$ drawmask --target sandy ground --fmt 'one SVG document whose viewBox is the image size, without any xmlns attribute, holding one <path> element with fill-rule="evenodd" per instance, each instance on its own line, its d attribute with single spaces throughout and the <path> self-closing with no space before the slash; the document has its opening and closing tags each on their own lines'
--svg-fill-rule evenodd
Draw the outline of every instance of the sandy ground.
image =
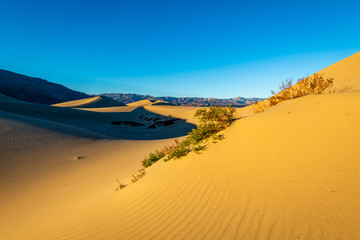
<svg viewBox="0 0 360 240">
<path fill-rule="evenodd" d="M 186 157 L 165 163 L 161 161 L 148 169 L 145 177 L 119 191 L 115 191 L 117 178 L 124 183 L 129 183 L 129 175 L 141 167 L 140 163 L 146 154 L 172 141 L 172 132 L 181 135 L 183 127 L 198 123 L 191 117 L 197 108 L 152 105 L 145 101 L 122 107 L 76 109 L 42 106 L 17 102 L 0 96 L 0 148 L 1 152 L 0 207 L 0 230 L 2 239 L 270 239 L 360 239 L 360 121 L 359 54 L 356 54 L 328 68 L 327 75 L 336 74 L 336 84 L 353 84 L 352 92 L 308 96 L 282 103 L 265 112 L 254 115 L 249 107 L 238 110 L 242 117 L 224 132 L 225 139 L 216 143 L 208 142 L 206 151 L 200 154 L 191 153 Z M 186 119 L 181 124 L 170 126 L 171 132 L 164 127 L 152 132 L 152 138 L 141 140 L 129 137 L 149 134 L 148 130 L 130 131 L 124 139 L 122 132 L 127 128 L 109 128 L 108 122 L 113 119 L 139 121 L 139 115 L 153 118 L 158 115 Z"/>
</svg>

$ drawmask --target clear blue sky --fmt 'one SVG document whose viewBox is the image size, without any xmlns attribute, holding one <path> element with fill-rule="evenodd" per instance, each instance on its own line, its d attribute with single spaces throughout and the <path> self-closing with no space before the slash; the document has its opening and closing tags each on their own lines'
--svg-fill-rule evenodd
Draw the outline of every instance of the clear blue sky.
<svg viewBox="0 0 360 240">
<path fill-rule="evenodd" d="M 193 96 L 226 98 L 239 96 L 250 97 L 266 97 L 282 81 L 290 77 L 298 78 L 315 72 L 360 50 L 360 0 L 326 1 L 230 1 L 144 0 L 93 1 L 59 0 L 34 1 L 30 0 L 0 0 L 0 68 L 56 82 L 77 90 L 92 93 L 114 92 L 148 94 L 159 96 Z"/>
</svg>

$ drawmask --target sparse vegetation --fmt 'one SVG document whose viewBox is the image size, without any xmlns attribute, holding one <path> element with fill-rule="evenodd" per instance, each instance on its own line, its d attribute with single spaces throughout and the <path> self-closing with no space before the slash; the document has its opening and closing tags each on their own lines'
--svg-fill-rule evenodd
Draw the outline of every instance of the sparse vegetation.
<svg viewBox="0 0 360 240">
<path fill-rule="evenodd" d="M 200 109 L 195 112 L 194 117 L 198 118 L 200 123 L 197 129 L 194 129 L 189 133 L 187 138 L 180 143 L 176 138 L 174 144 L 170 146 L 166 146 L 162 149 L 149 154 L 149 156 L 144 159 L 142 163 L 145 168 L 150 166 L 154 163 L 161 159 L 164 159 L 164 161 L 168 161 L 174 158 L 180 158 L 186 155 L 191 151 L 198 152 L 205 150 L 206 146 L 204 145 L 200 145 L 201 142 L 213 136 L 217 140 L 222 140 L 224 135 L 214 135 L 229 126 L 235 119 L 236 109 L 230 106 L 224 107 L 212 106 L 214 107 Z"/>
<path fill-rule="evenodd" d="M 131 176 L 131 180 L 133 183 L 137 182 L 137 181 L 145 176 L 145 173 L 146 175 L 145 169 L 140 169 L 139 168 L 138 173 L 136 173 Z"/>
<path fill-rule="evenodd" d="M 326 93 L 338 93 L 347 92 L 353 89 L 353 87 L 351 86 L 342 86 L 339 88 L 331 88 L 326 90 Z"/>
<path fill-rule="evenodd" d="M 192 149 L 195 153 L 200 153 L 200 152 L 205 150 L 206 148 L 206 146 L 204 145 L 196 144 L 198 145 L 194 145 Z"/>
<path fill-rule="evenodd" d="M 256 113 L 264 111 L 274 106 L 283 101 L 300 97 L 312 94 L 320 94 L 325 92 L 325 90 L 330 90 L 333 84 L 333 78 L 326 78 L 321 74 L 316 74 L 299 80 L 294 86 L 291 79 L 284 82 L 279 86 L 279 92 L 272 91 L 270 92 L 274 95 L 264 101 L 255 103 L 253 106 L 253 111 Z"/>
<path fill-rule="evenodd" d="M 118 184 L 118 187 L 114 190 L 117 191 L 119 190 L 122 189 L 128 185 L 123 184 L 118 180 L 120 179 L 116 179 L 116 180 Z"/>
<path fill-rule="evenodd" d="M 216 143 L 218 143 L 216 142 L 224 139 L 224 135 L 220 134 L 216 134 L 212 136 L 212 140 L 214 140 L 211 142 Z"/>
<path fill-rule="evenodd" d="M 212 137 L 212 141 L 213 140 L 215 141 L 222 140 L 224 139 L 224 135 L 222 134 L 216 134 L 218 135 L 213 135 Z"/>
<path fill-rule="evenodd" d="M 176 146 L 173 150 L 169 152 L 167 156 L 164 160 L 164 161 L 168 161 L 172 159 L 172 158 L 176 158 L 177 159 L 187 155 L 191 150 L 190 150 L 189 146 L 188 146 L 186 141 L 184 141 L 182 142 Z"/>
<path fill-rule="evenodd" d="M 142 162 L 142 164 L 145 168 L 151 166 L 151 165 L 159 160 L 165 156 L 165 153 L 163 151 L 159 151 L 157 149 L 154 153 L 150 153 L 148 157 L 145 158 Z"/>
</svg>

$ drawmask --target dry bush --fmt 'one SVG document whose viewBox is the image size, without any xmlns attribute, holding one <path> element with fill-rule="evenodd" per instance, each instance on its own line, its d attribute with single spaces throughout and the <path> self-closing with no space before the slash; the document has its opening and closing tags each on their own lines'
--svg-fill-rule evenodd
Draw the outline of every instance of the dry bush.
<svg viewBox="0 0 360 240">
<path fill-rule="evenodd" d="M 133 183 L 137 182 L 137 181 L 145 176 L 145 173 L 146 175 L 145 169 L 140 169 L 139 168 L 138 173 L 136 173 L 131 176 L 131 180 Z"/>
<path fill-rule="evenodd" d="M 253 106 L 253 111 L 256 113 L 264 111 L 276 105 L 281 102 L 286 100 L 293 99 L 307 95 L 314 94 L 319 94 L 323 93 L 327 90 L 331 89 L 334 79 L 332 78 L 326 78 L 321 74 L 315 74 L 305 78 L 299 79 L 295 85 L 292 84 L 292 79 L 288 79 L 279 86 L 279 92 L 272 91 L 270 92 L 274 95 L 264 101 L 255 103 Z M 348 87 L 341 90 L 347 91 Z"/>
<path fill-rule="evenodd" d="M 347 92 L 353 89 L 353 86 L 342 86 L 338 88 L 331 88 L 326 90 L 325 92 L 328 93 L 340 93 Z"/>
<path fill-rule="evenodd" d="M 207 148 L 206 147 L 205 145 L 196 144 L 198 145 L 194 145 L 192 148 L 193 151 L 198 154 L 202 151 L 203 151 Z"/>
<path fill-rule="evenodd" d="M 119 190 L 122 189 L 128 185 L 123 184 L 118 180 L 120 179 L 116 179 L 117 183 L 118 181 L 118 187 L 114 190 L 117 191 Z"/>
<path fill-rule="evenodd" d="M 153 153 L 150 153 L 142 162 L 143 166 L 147 168 L 160 159 L 167 161 L 174 158 L 180 158 L 186 155 L 192 151 L 197 152 L 205 150 L 205 146 L 198 145 L 200 142 L 209 138 L 215 134 L 231 125 L 231 124 L 236 118 L 236 109 L 230 106 L 224 107 L 213 106 L 209 108 L 204 108 L 200 109 L 195 112 L 194 117 L 198 118 L 200 123 L 197 129 L 193 129 L 192 131 L 188 133 L 187 139 L 180 142 L 178 139 L 173 140 L 176 142 L 172 145 L 163 147 L 161 150 L 157 150 Z M 219 139 L 220 141 L 220 134 Z"/>
<path fill-rule="evenodd" d="M 173 151 L 180 143 L 181 142 L 177 139 L 174 139 L 174 144 L 169 146 L 164 146 L 160 151 L 165 155 L 166 155 Z"/>
<path fill-rule="evenodd" d="M 188 154 L 191 150 L 189 146 L 188 141 L 185 140 L 183 141 L 177 145 L 176 146 L 173 150 L 169 152 L 166 158 L 164 158 L 164 161 L 168 161 L 172 159 L 173 158 L 177 159 L 182 157 Z"/>
<path fill-rule="evenodd" d="M 178 146 L 182 143 L 177 139 L 174 139 L 174 144 L 168 146 L 164 146 L 162 149 L 158 150 L 157 149 L 154 153 L 150 153 L 142 162 L 143 167 L 147 168 L 159 160 L 173 152 L 177 149 L 180 147 Z M 165 162 L 167 159 L 166 157 Z"/>
</svg>

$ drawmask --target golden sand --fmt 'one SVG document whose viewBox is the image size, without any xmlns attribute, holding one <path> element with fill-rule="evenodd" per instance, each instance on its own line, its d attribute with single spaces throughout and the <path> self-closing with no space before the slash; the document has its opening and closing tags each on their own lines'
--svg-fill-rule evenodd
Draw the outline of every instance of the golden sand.
<svg viewBox="0 0 360 240">
<path fill-rule="evenodd" d="M 0 100 L 0 131 L 1 166 L 0 197 L 0 232 L 3 239 L 207 239 L 360 239 L 360 77 L 359 52 L 323 70 L 330 77 L 334 77 L 336 86 L 354 85 L 351 92 L 307 96 L 281 103 L 269 110 L 258 114 L 253 114 L 250 107 L 239 109 L 240 119 L 224 131 L 225 139 L 215 144 L 209 143 L 207 150 L 200 154 L 191 153 L 182 159 L 166 162 L 160 161 L 148 169 L 145 177 L 119 191 L 115 191 L 117 178 L 124 183 L 130 183 L 129 176 L 141 167 L 141 161 L 146 154 L 169 143 L 172 139 L 149 140 L 103 139 L 100 134 L 107 136 L 107 129 L 96 131 L 90 126 L 83 128 L 76 123 L 80 120 L 54 122 L 51 118 L 45 119 L 20 113 L 25 112 L 25 107 L 17 102 L 18 110 L 9 110 L 10 99 Z M 192 116 L 196 108 L 168 106 L 154 106 L 145 101 L 132 106 L 95 109 L 88 111 L 70 109 L 58 116 L 51 107 L 40 109 L 59 118 L 65 114 L 70 119 L 79 118 L 79 111 L 85 120 L 95 114 L 124 114 L 137 112 L 133 107 L 142 106 L 143 111 L 186 119 L 189 123 L 196 123 Z"/>
</svg>

